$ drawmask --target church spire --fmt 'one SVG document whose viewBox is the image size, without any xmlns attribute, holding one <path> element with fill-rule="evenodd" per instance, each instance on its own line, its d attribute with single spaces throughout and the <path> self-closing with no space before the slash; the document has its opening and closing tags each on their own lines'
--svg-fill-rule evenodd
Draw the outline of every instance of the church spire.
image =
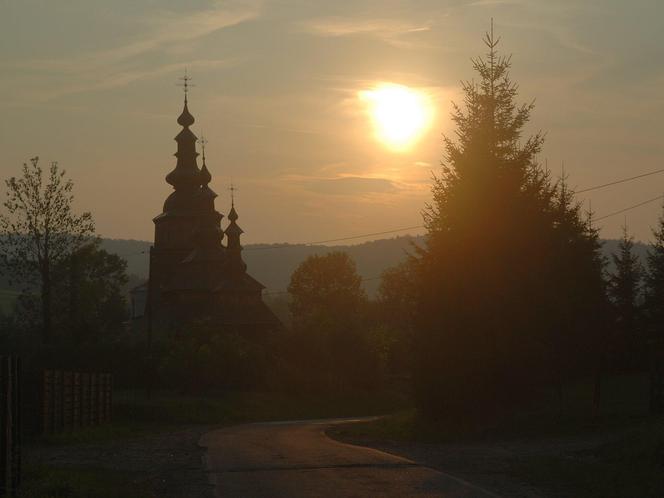
<svg viewBox="0 0 664 498">
<path fill-rule="evenodd" d="M 234 205 L 234 194 L 238 189 L 231 184 L 230 188 L 232 205 L 228 217 L 230 223 L 225 231 L 227 237 L 228 263 L 228 268 L 231 274 L 236 275 L 245 273 L 247 266 L 242 259 L 242 247 L 240 241 L 240 237 L 244 232 L 236 223 L 239 217 Z"/>
<path fill-rule="evenodd" d="M 196 144 L 197 138 L 189 128 L 195 121 L 188 109 L 188 95 L 191 79 L 187 74 L 185 69 L 185 76 L 181 78 L 184 91 L 184 107 L 176 122 L 183 128 L 175 138 L 177 145 L 177 151 L 175 154 L 177 161 L 175 169 L 166 176 L 166 181 L 170 184 L 177 190 L 191 190 L 201 185 L 200 171 L 197 165 L 197 157 Z"/>
<path fill-rule="evenodd" d="M 202 159 L 201 174 L 201 183 L 203 187 L 207 187 L 211 180 L 211 174 L 208 169 L 206 165 L 205 147 L 208 142 L 202 134 L 199 142 L 201 146 Z"/>
</svg>

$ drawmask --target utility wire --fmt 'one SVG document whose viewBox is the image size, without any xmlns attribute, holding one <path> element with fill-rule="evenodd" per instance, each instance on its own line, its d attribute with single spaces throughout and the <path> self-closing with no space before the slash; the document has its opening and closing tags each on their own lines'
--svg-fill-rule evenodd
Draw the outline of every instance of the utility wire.
<svg viewBox="0 0 664 498">
<path fill-rule="evenodd" d="M 423 224 L 414 226 L 406 227 L 396 229 L 364 234 L 346 237 L 316 241 L 288 244 L 281 244 L 249 247 L 244 250 L 248 251 L 253 250 L 262 250 L 277 249 L 296 246 L 307 246 L 357 239 L 366 237 L 382 235 L 400 232 L 415 229 L 424 228 Z"/>
<path fill-rule="evenodd" d="M 339 238 L 307 242 L 278 244 L 254 246 L 245 248 L 245 251 L 279 249 L 300 246 L 309 246 L 357 239 L 374 236 L 385 235 L 410 230 L 425 228 L 422 224 L 401 228 Z M 597 190 L 657 174 L 664 173 L 664 168 L 657 170 L 603 184 L 598 185 L 575 191 L 574 194 L 579 194 Z M 642 206 L 663 198 L 664 196 L 657 197 L 603 216 L 594 219 L 594 221 L 599 221 L 625 212 Z M 126 257 L 145 254 L 149 251 L 144 250 L 139 252 L 122 255 L 120 257 Z"/>
<path fill-rule="evenodd" d="M 575 191 L 576 194 L 584 193 L 605 188 L 611 186 L 627 182 L 646 177 L 664 172 L 664 168 L 657 170 L 635 176 L 618 180 L 611 182 Z"/>
<path fill-rule="evenodd" d="M 599 221 L 631 210 L 648 204 L 661 199 L 664 199 L 664 194 L 659 196 L 655 197 L 639 203 L 622 209 L 593 219 L 593 221 Z"/>
</svg>

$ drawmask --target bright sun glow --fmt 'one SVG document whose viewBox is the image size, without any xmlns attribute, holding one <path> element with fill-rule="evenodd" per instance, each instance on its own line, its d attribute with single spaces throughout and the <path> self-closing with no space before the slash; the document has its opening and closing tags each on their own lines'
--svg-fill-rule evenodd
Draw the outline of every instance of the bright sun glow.
<svg viewBox="0 0 664 498">
<path fill-rule="evenodd" d="M 433 107 L 427 95 L 422 92 L 411 89 L 405 86 L 385 83 L 379 85 L 372 89 L 359 92 L 359 98 L 366 103 L 372 120 L 377 138 L 391 149 L 398 151 L 408 150 L 423 134 L 430 125 L 433 115 Z"/>
</svg>

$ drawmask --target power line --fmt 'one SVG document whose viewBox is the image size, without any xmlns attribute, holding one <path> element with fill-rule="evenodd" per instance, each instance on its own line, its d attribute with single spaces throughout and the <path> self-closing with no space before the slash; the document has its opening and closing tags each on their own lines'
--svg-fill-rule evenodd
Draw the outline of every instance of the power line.
<svg viewBox="0 0 664 498">
<path fill-rule="evenodd" d="M 642 174 L 627 178 L 622 179 L 607 183 L 575 191 L 576 194 L 584 193 L 605 188 L 611 186 L 627 182 L 657 174 L 664 173 L 664 168 L 661 169 Z"/>
<path fill-rule="evenodd" d="M 410 230 L 425 228 L 422 224 L 412 226 L 376 232 L 344 237 L 309 242 L 293 243 L 254 246 L 245 248 L 245 251 L 262 250 L 267 250 L 317 245 L 350 240 L 354 240 L 362 238 L 390 234 Z M 601 189 L 657 174 L 664 173 L 664 168 L 657 170 L 625 178 L 575 191 L 575 195 Z M 599 221 L 625 212 L 642 206 L 663 198 L 664 196 L 657 197 L 603 216 L 594 219 L 594 221 Z M 123 255 L 120 257 L 125 257 L 146 254 L 147 250 L 137 252 Z"/>
<path fill-rule="evenodd" d="M 287 248 L 297 246 L 304 246 L 324 244 L 333 242 L 337 242 L 362 238 L 374 236 L 383 235 L 421 228 L 425 227 L 422 225 L 418 225 L 414 226 L 406 227 L 401 228 L 370 233 L 339 238 L 291 244 L 284 244 L 248 247 L 244 250 L 263 250 Z"/>
<path fill-rule="evenodd" d="M 594 221 L 599 221 L 631 210 L 648 204 L 661 199 L 664 199 L 664 194 L 659 196 L 655 197 L 639 203 L 622 209 L 602 216 L 594 219 Z"/>
</svg>

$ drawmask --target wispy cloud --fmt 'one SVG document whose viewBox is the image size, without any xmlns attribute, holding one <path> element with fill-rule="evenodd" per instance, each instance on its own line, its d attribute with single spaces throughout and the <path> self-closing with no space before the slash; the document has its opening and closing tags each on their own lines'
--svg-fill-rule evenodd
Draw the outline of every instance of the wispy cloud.
<svg viewBox="0 0 664 498">
<path fill-rule="evenodd" d="M 27 61 L 21 65 L 27 68 L 56 69 L 75 72 L 80 71 L 81 64 L 88 68 L 95 66 L 102 67 L 123 62 L 161 49 L 165 49 L 177 44 L 194 41 L 220 30 L 229 27 L 254 19 L 259 15 L 260 9 L 258 3 L 224 4 L 217 3 L 212 8 L 186 14 L 163 11 L 144 20 L 140 23 L 142 33 L 130 42 L 123 45 L 84 54 L 75 58 Z"/>
<path fill-rule="evenodd" d="M 197 41 L 220 30 L 257 18 L 260 13 L 260 5 L 257 1 L 216 3 L 210 8 L 186 14 L 163 11 L 139 22 L 141 33 L 126 44 L 89 52 L 73 57 L 57 59 L 35 59 L 15 62 L 14 67 L 56 78 L 60 85 L 56 84 L 25 95 L 33 101 L 37 100 L 42 102 L 66 95 L 122 87 L 138 81 L 184 69 L 185 64 L 156 64 L 145 60 L 145 56 L 161 51 L 172 52 L 182 46 L 194 50 Z M 187 67 L 209 68 L 227 65 L 233 61 L 222 59 L 198 59 L 186 63 Z"/>
<path fill-rule="evenodd" d="M 417 23 L 391 19 L 359 19 L 335 17 L 312 19 L 302 24 L 301 28 L 306 32 L 313 35 L 325 37 L 341 37 L 366 35 L 375 37 L 391 44 L 402 45 L 406 42 L 402 41 L 403 36 L 429 31 L 431 27 L 430 23 Z"/>
<path fill-rule="evenodd" d="M 335 177 L 317 177 L 293 175 L 289 175 L 288 179 L 291 184 L 296 183 L 306 190 L 320 194 L 333 195 L 358 196 L 369 194 L 393 194 L 402 190 L 402 186 L 396 182 L 390 179 L 382 177 L 370 177 L 350 175 L 342 175 Z"/>
</svg>

